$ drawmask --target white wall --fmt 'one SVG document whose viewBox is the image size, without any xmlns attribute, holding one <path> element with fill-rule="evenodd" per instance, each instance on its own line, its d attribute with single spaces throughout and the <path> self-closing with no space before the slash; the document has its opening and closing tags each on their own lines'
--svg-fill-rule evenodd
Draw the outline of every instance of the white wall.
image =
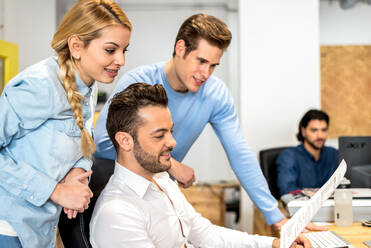
<svg viewBox="0 0 371 248">
<path fill-rule="evenodd" d="M 298 121 L 302 114 L 310 108 L 316 108 L 320 107 L 319 42 L 319 25 L 318 21 L 319 9 L 319 1 L 295 0 L 240 0 L 239 11 L 240 20 L 241 68 L 241 87 L 240 104 L 242 125 L 244 134 L 253 151 L 257 153 L 263 149 L 273 147 L 296 144 L 295 137 Z M 252 227 L 252 214 L 250 202 L 243 193 L 242 212 L 243 228 Z"/>
<path fill-rule="evenodd" d="M 339 3 L 335 1 L 336 2 L 331 3 L 327 1 L 320 1 L 320 45 L 371 45 L 371 33 L 370 29 L 371 23 L 371 5 L 360 2 L 350 9 L 345 10 L 340 8 Z"/>
<path fill-rule="evenodd" d="M 45 58 L 54 54 L 50 44 L 52 37 L 56 30 L 55 23 L 56 13 L 55 0 L 7 0 L 3 0 L 3 13 L 4 22 L 3 35 L 4 40 L 17 44 L 19 47 L 19 71 L 21 71 L 27 67 Z"/>
<path fill-rule="evenodd" d="M 4 0 L 0 0 L 0 39 L 4 40 L 2 39 L 4 39 L 3 34 L 4 16 Z"/>
</svg>

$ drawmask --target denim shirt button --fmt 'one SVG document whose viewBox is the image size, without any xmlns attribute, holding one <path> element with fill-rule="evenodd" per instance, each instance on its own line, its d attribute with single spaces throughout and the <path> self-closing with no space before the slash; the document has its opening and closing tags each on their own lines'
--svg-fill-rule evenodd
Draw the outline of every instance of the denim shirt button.
<svg viewBox="0 0 371 248">
<path fill-rule="evenodd" d="M 33 194 L 32 196 L 31 194 L 30 199 L 33 200 L 34 198 Z"/>
</svg>

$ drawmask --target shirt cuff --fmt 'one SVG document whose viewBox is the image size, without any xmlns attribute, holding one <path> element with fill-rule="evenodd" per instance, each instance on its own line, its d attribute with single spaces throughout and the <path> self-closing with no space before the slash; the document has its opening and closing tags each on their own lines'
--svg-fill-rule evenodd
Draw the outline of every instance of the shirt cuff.
<svg viewBox="0 0 371 248">
<path fill-rule="evenodd" d="M 26 184 L 24 186 L 20 196 L 32 204 L 39 207 L 43 205 L 47 201 L 48 201 L 58 182 L 55 180 L 39 172 L 35 172 L 37 173 L 33 173 L 31 180 Z M 42 187 L 40 187 L 40 184 L 42 184 Z M 38 189 L 36 190 L 31 190 L 33 189 Z"/>
<path fill-rule="evenodd" d="M 277 208 L 276 208 L 271 211 L 263 213 L 264 216 L 267 224 L 270 225 L 274 224 L 284 219 L 284 217 L 280 210 Z"/>
<path fill-rule="evenodd" d="M 255 235 L 254 234 L 254 238 L 256 242 L 257 243 L 259 248 L 272 248 L 273 242 L 276 238 L 275 237 L 271 237 Z"/>
<path fill-rule="evenodd" d="M 85 159 L 83 156 L 81 159 L 77 161 L 73 167 L 74 168 L 80 168 L 85 170 L 86 171 L 90 171 L 92 167 L 92 162 L 93 164 L 92 160 L 88 159 Z"/>
</svg>

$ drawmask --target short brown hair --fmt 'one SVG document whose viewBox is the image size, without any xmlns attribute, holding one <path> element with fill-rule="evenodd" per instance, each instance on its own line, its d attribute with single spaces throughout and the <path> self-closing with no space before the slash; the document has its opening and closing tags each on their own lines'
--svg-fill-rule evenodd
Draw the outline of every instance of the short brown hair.
<svg viewBox="0 0 371 248">
<path fill-rule="evenodd" d="M 223 50 L 227 49 L 232 39 L 232 35 L 230 31 L 225 23 L 219 19 L 213 16 L 205 14 L 195 14 L 190 17 L 184 21 L 179 30 L 176 39 L 174 46 L 173 57 L 175 56 L 175 47 L 176 43 L 180 40 L 185 40 L 186 50 L 184 57 L 194 50 L 197 49 L 198 45 L 200 39 L 204 39 L 210 43 L 210 44 L 214 45 Z"/>
<path fill-rule="evenodd" d="M 107 132 L 117 152 L 119 147 L 119 146 L 115 139 L 115 134 L 120 131 L 129 133 L 136 141 L 138 127 L 140 127 L 143 123 L 138 114 L 139 109 L 146 106 L 157 106 L 168 107 L 168 100 L 165 89 L 162 85 L 157 84 L 153 86 L 153 85 L 142 83 L 136 83 L 129 86 L 124 90 L 116 94 L 112 99 L 109 107 L 106 125 Z"/>
</svg>

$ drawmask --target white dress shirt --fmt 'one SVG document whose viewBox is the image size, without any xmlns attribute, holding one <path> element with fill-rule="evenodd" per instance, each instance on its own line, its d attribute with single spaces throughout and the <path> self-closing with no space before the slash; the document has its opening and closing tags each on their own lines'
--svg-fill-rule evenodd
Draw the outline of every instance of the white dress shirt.
<svg viewBox="0 0 371 248">
<path fill-rule="evenodd" d="M 229 248 L 236 247 L 271 247 L 274 238 L 248 234 L 214 225 L 208 220 L 196 212 L 183 195 L 174 181 L 170 179 L 167 172 L 159 173 L 153 178 L 163 191 L 159 190 L 153 183 L 120 165 L 116 162 L 114 174 L 99 197 L 94 209 L 90 225 L 90 242 L 94 248 L 126 247 L 141 248 L 159 247 L 158 248 L 223 247 Z"/>
</svg>

